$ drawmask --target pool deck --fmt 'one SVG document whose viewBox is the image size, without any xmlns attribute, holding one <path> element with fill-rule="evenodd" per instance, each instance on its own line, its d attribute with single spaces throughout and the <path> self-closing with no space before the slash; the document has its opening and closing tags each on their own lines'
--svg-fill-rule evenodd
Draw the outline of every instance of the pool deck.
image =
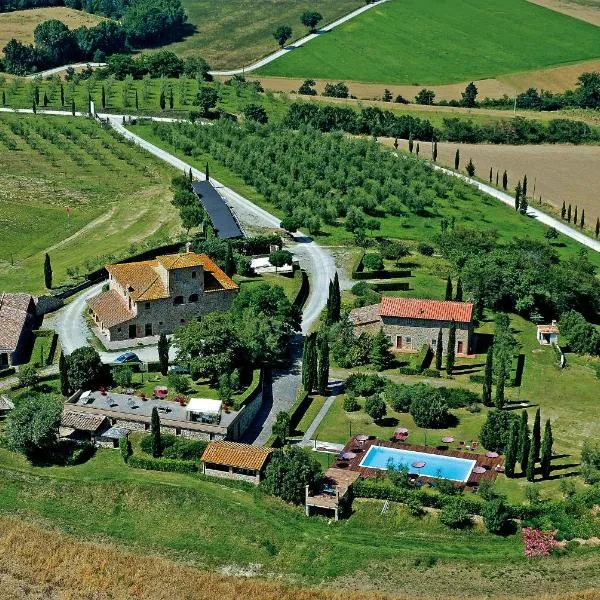
<svg viewBox="0 0 600 600">
<path fill-rule="evenodd" d="M 373 438 L 361 443 L 354 435 L 345 446 L 343 452 L 352 452 L 357 454 L 356 458 L 348 460 L 337 460 L 334 466 L 337 469 L 345 469 L 356 472 L 363 478 L 374 477 L 382 477 L 386 471 L 375 468 L 362 467 L 360 464 L 368 450 L 372 446 L 379 446 L 402 450 L 406 450 L 423 453 L 440 455 L 477 461 L 475 466 L 485 467 L 486 473 L 471 473 L 466 483 L 453 482 L 459 485 L 464 485 L 467 489 L 475 487 L 483 480 L 495 480 L 498 473 L 497 468 L 504 463 L 503 457 L 490 458 L 473 451 L 463 451 L 452 448 L 451 444 L 437 447 L 387 441 Z M 419 479 L 425 482 L 432 482 L 437 479 L 419 475 Z"/>
</svg>

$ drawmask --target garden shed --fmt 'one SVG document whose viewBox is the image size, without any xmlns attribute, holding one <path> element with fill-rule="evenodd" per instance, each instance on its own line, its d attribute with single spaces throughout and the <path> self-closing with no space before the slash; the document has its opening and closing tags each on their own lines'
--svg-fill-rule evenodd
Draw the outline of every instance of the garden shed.
<svg viewBox="0 0 600 600">
<path fill-rule="evenodd" d="M 555 321 L 551 321 L 553 323 L 545 325 L 541 324 L 537 326 L 537 338 L 538 342 L 542 345 L 551 345 L 558 344 L 559 334 L 559 329 Z"/>
</svg>

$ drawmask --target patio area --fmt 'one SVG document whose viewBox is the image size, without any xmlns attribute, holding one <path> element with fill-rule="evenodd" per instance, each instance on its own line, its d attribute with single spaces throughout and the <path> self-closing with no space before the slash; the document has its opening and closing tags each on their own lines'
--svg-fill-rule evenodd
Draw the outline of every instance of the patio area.
<svg viewBox="0 0 600 600">
<path fill-rule="evenodd" d="M 345 470 L 357 473 L 362 478 L 375 477 L 381 477 L 386 472 L 377 468 L 364 467 L 360 464 L 371 446 L 378 446 L 433 455 L 439 455 L 476 461 L 474 467 L 465 483 L 453 482 L 457 485 L 463 485 L 467 489 L 475 489 L 484 480 L 495 480 L 499 472 L 503 472 L 503 456 L 490 456 L 472 451 L 465 451 L 452 448 L 448 445 L 438 447 L 418 445 L 401 442 L 391 442 L 367 436 L 355 435 L 347 442 L 335 463 L 334 467 L 339 470 Z M 427 483 L 433 482 L 437 479 L 419 474 L 415 468 L 415 479 Z"/>
</svg>

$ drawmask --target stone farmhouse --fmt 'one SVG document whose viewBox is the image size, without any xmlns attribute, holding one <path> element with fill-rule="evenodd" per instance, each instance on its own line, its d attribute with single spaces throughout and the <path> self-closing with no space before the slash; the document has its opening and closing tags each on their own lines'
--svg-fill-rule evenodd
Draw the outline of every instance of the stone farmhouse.
<svg viewBox="0 0 600 600">
<path fill-rule="evenodd" d="M 229 308 L 238 290 L 237 284 L 229 277 L 206 255 L 189 252 L 160 256 L 153 260 L 110 265 L 106 267 L 109 274 L 109 289 L 88 300 L 89 309 L 99 332 L 110 341 L 119 341 L 149 336 L 155 336 L 161 333 L 170 334 L 181 325 L 215 311 L 225 311 Z"/>
<path fill-rule="evenodd" d="M 258 485 L 262 477 L 266 465 L 271 455 L 272 449 L 227 441 L 209 442 L 202 456 L 203 474 L 224 478 L 244 481 Z"/>
<path fill-rule="evenodd" d="M 23 360 L 32 339 L 32 332 L 37 322 L 35 305 L 32 297 L 28 294 L 10 293 L 0 293 L 0 370 L 19 364 Z"/>
<path fill-rule="evenodd" d="M 448 336 L 452 321 L 456 322 L 456 346 L 455 350 L 457 355 L 469 355 L 474 352 L 473 317 L 473 304 L 468 302 L 444 301 L 410 298 L 383 297 L 380 304 L 353 309 L 350 314 L 350 319 L 357 335 L 363 332 L 376 333 L 381 327 L 389 338 L 394 352 L 417 352 L 427 343 L 435 353 L 439 330 L 442 330 L 444 352 L 446 352 Z"/>
</svg>

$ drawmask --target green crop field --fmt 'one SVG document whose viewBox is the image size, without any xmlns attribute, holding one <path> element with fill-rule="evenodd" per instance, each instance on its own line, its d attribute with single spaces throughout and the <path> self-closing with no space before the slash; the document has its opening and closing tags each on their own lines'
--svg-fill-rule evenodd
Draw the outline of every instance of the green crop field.
<svg viewBox="0 0 600 600">
<path fill-rule="evenodd" d="M 267 65 L 258 72 L 264 75 L 420 85 L 454 83 L 600 57 L 600 28 L 522 0 L 500 0 L 492 3 L 485 0 L 391 0 L 367 12 L 339 28 Z"/>
<path fill-rule="evenodd" d="M 312 2 L 293 0 L 223 0 L 216 2 L 209 0 L 183 0 L 183 4 L 188 16 L 188 24 L 192 25 L 194 31 L 183 40 L 165 47 L 183 57 L 202 56 L 215 69 L 242 68 L 279 48 L 271 33 L 281 24 L 289 24 L 293 31 L 292 40 L 302 38 L 306 33 L 306 29 L 300 22 L 300 15 L 307 9 L 318 10 L 323 16 L 323 24 L 331 22 L 364 4 L 358 0 L 316 0 Z"/>
<path fill-rule="evenodd" d="M 52 261 L 55 287 L 71 281 L 117 257 L 138 252 L 147 246 L 163 243 L 181 231 L 178 214 L 171 206 L 169 188 L 171 170 L 141 151 L 122 141 L 119 136 L 89 120 L 78 118 L 2 114 L 0 118 L 0 278 L 3 290 L 37 292 L 43 291 L 43 261 L 45 252 L 49 253 Z"/>
</svg>

